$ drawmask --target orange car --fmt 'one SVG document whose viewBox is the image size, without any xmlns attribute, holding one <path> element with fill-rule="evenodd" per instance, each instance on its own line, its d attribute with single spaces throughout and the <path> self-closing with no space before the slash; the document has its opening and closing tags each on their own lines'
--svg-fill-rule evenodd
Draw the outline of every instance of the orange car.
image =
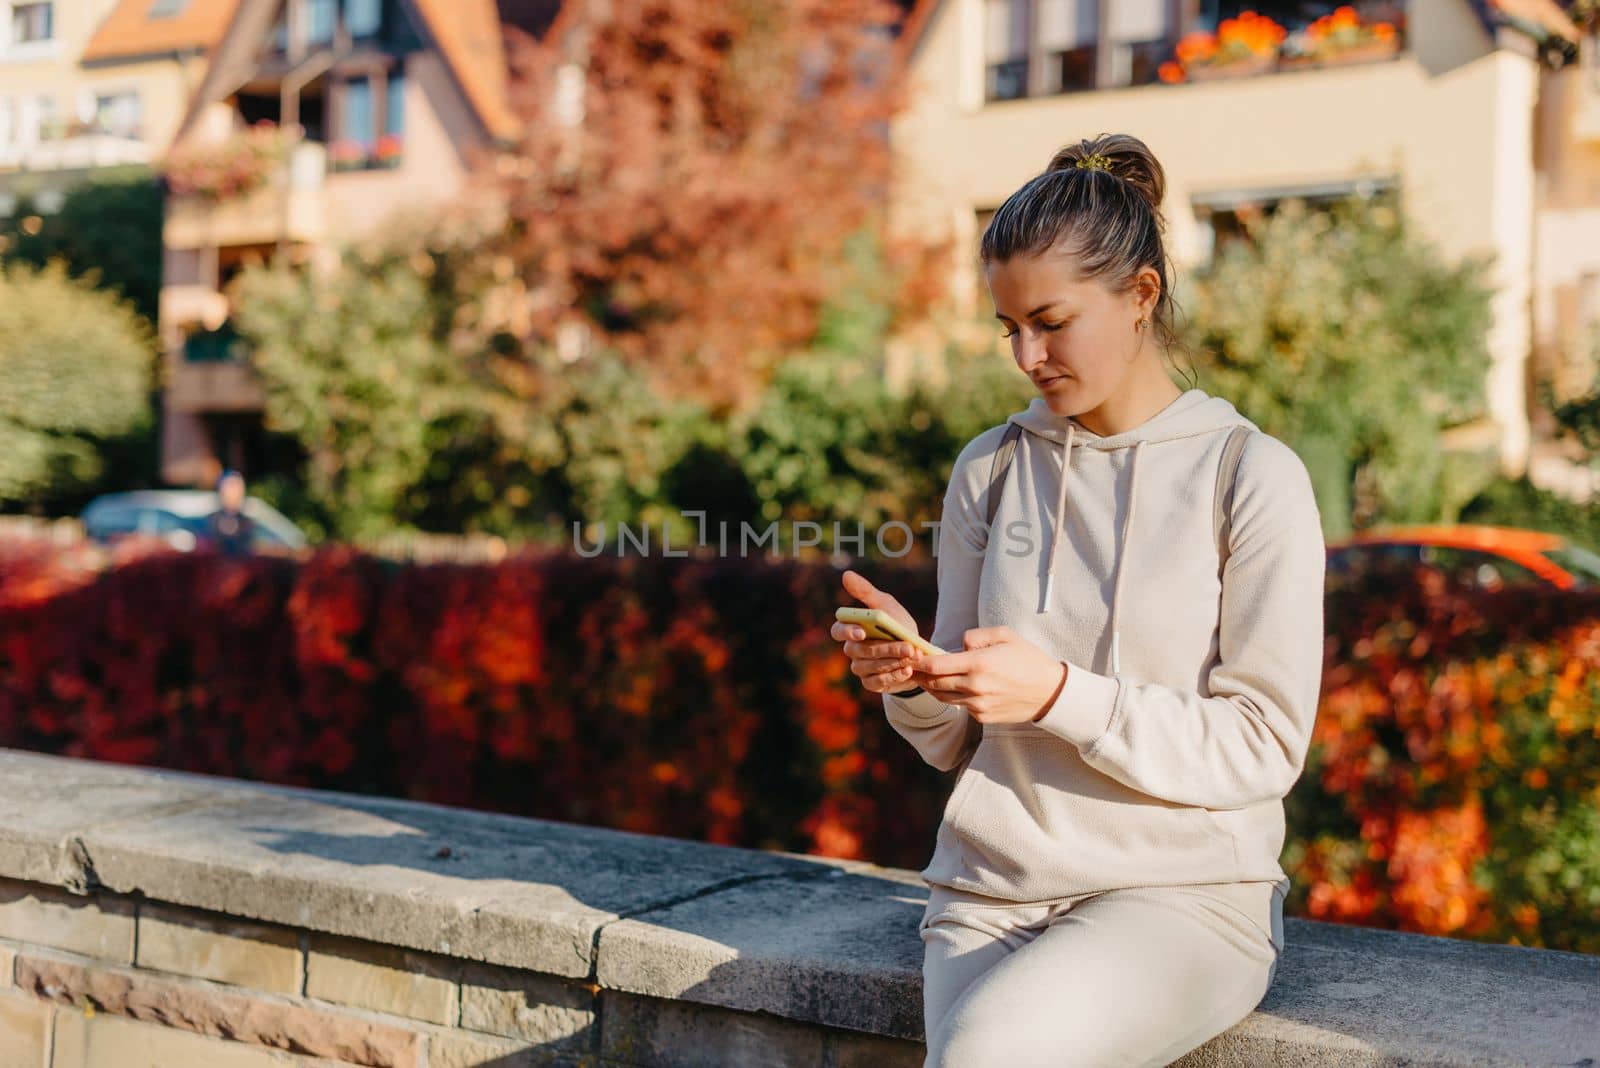
<svg viewBox="0 0 1600 1068">
<path fill-rule="evenodd" d="M 1514 528 L 1470 525 L 1391 527 L 1365 533 L 1328 545 L 1328 581 L 1331 589 L 1361 575 L 1405 573 L 1422 566 L 1436 567 L 1461 584 L 1491 590 L 1512 586 L 1547 584 L 1563 590 L 1600 588 L 1600 556 L 1559 535 Z"/>
</svg>

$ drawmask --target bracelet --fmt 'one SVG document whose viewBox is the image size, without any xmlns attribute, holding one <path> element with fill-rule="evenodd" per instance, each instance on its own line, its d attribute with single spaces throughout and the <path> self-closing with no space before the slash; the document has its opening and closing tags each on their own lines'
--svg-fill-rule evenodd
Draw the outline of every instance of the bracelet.
<svg viewBox="0 0 1600 1068">
<path fill-rule="evenodd" d="M 919 686 L 906 691 L 890 693 L 890 696 L 901 698 L 908 698 L 913 697 L 924 692 L 923 688 Z"/>
</svg>

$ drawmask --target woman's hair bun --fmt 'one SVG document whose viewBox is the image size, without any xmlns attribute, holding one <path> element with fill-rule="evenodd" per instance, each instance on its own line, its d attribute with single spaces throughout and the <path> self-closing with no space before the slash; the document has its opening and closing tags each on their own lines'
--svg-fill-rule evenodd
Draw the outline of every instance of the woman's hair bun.
<svg viewBox="0 0 1600 1068">
<path fill-rule="evenodd" d="M 1146 201 L 1157 218 L 1161 218 L 1160 206 L 1164 197 L 1165 183 L 1163 168 L 1145 143 L 1136 137 L 1124 134 L 1102 134 L 1096 138 L 1083 140 L 1064 146 L 1055 153 L 1046 169 L 1050 172 L 1077 168 L 1079 161 L 1097 155 L 1105 157 L 1110 173 L 1132 185 Z"/>
</svg>

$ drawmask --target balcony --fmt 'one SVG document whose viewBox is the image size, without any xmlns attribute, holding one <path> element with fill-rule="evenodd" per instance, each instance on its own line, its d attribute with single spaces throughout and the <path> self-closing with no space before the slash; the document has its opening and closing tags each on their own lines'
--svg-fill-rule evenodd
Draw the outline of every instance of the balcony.
<svg viewBox="0 0 1600 1068">
<path fill-rule="evenodd" d="M 984 96 L 986 103 L 1056 96 L 1088 90 L 1233 79 L 1260 74 L 1370 63 L 1395 58 L 1405 49 L 1407 5 L 1399 0 L 1362 0 L 1313 19 L 1300 15 L 1300 5 L 1265 2 L 1231 16 L 1192 22 L 1174 20 L 1163 6 L 1149 2 L 1079 6 L 1077 19 L 1065 19 L 1062 9 L 1043 0 L 991 0 Z"/>
<path fill-rule="evenodd" d="M 167 405 L 174 410 L 188 412 L 252 412 L 261 410 L 265 402 L 264 389 L 248 358 L 244 343 L 228 323 L 216 329 L 196 331 L 187 336 L 182 345 L 168 352 Z"/>
<path fill-rule="evenodd" d="M 84 131 L 56 139 L 45 139 L 26 144 L 0 145 L 0 168 L 12 168 L 37 172 L 82 170 L 128 164 L 146 164 L 151 158 L 150 147 L 139 139 L 95 131 Z"/>
<path fill-rule="evenodd" d="M 169 200 L 163 240 L 168 249 L 193 249 L 272 244 L 281 241 L 313 243 L 321 241 L 326 231 L 323 185 L 326 168 L 325 150 L 321 144 L 301 141 L 290 145 L 281 161 L 269 160 L 256 184 L 241 191 L 214 190 L 174 191 Z M 206 162 L 194 167 L 194 173 L 203 176 L 218 170 Z"/>
</svg>

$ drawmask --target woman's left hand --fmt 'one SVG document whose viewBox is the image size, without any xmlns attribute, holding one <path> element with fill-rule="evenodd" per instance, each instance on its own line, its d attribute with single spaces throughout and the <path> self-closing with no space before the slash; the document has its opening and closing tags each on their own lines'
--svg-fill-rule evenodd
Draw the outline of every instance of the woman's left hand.
<svg viewBox="0 0 1600 1068">
<path fill-rule="evenodd" d="M 1036 720 L 1051 706 L 1065 682 L 1068 664 L 1053 657 L 1006 626 L 970 629 L 963 636 L 964 651 L 913 658 L 912 682 L 944 702 L 964 706 L 974 718 L 983 723 L 1012 723 Z"/>
</svg>

